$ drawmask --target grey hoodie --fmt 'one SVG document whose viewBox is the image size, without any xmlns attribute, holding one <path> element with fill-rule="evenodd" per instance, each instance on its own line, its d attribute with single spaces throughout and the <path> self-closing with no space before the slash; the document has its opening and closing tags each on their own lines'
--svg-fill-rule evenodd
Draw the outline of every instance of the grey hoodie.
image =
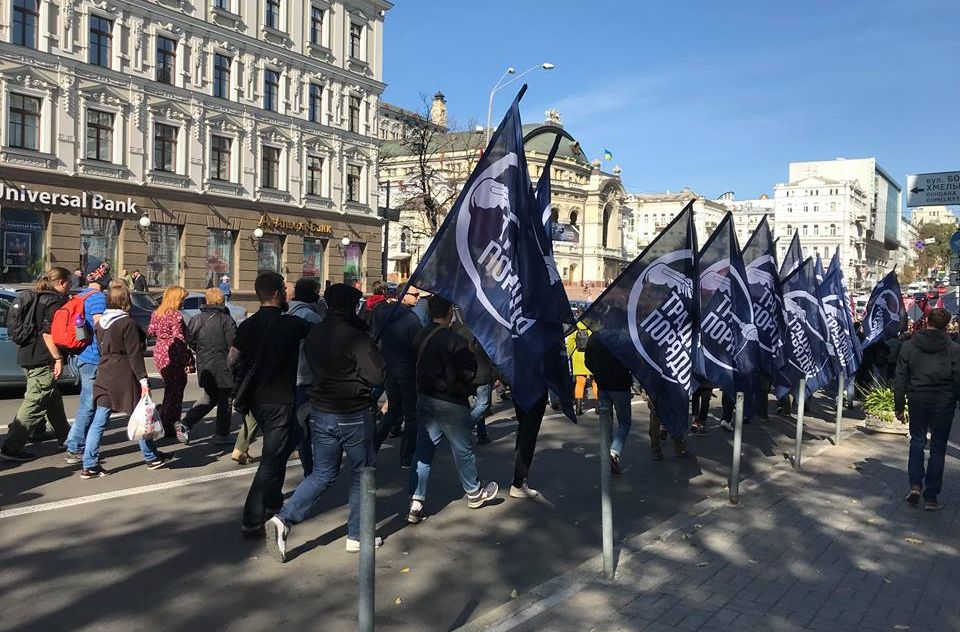
<svg viewBox="0 0 960 632">
<path fill-rule="evenodd" d="M 99 326 L 106 330 L 114 323 L 122 318 L 129 317 L 128 313 L 118 309 L 106 309 L 101 316 L 99 323 Z"/>
<path fill-rule="evenodd" d="M 301 318 L 313 324 L 320 323 L 323 319 L 323 315 L 320 311 L 321 306 L 318 304 L 312 304 L 295 300 L 288 303 L 288 314 L 294 316 Z M 304 353 L 304 344 L 301 340 L 297 376 L 297 386 L 308 386 L 312 384 L 312 373 L 309 365 L 306 360 Z"/>
</svg>

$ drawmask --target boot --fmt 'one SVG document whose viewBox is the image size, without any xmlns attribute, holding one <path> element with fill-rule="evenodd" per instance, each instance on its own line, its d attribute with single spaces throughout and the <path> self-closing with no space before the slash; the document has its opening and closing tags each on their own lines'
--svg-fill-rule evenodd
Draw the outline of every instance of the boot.
<svg viewBox="0 0 960 632">
<path fill-rule="evenodd" d="M 583 405 L 583 403 L 581 399 L 577 399 L 576 401 L 575 399 L 575 414 L 579 416 L 584 414 Z"/>
</svg>

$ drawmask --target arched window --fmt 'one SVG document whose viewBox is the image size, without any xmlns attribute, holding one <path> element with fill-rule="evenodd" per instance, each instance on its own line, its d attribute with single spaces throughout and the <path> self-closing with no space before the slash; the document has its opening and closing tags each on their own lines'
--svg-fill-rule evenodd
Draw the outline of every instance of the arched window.
<svg viewBox="0 0 960 632">
<path fill-rule="evenodd" d="M 559 211 L 556 207 L 552 207 L 551 212 L 551 221 L 556 224 L 559 220 Z"/>
<path fill-rule="evenodd" d="M 570 211 L 569 218 L 569 223 L 573 226 L 577 226 L 578 216 L 578 212 L 575 208 Z"/>
<path fill-rule="evenodd" d="M 835 224 L 831 224 L 830 227 L 830 235 L 832 236 L 836 236 L 837 232 L 837 228 Z"/>
<path fill-rule="evenodd" d="M 609 247 L 610 225 L 613 209 L 612 205 L 608 204 L 604 209 L 603 215 L 602 234 L 602 246 L 605 248 Z"/>
<path fill-rule="evenodd" d="M 400 234 L 400 251 L 403 253 L 411 253 L 411 230 L 407 227 L 403 227 Z"/>
<path fill-rule="evenodd" d="M 787 225 L 786 228 L 786 233 L 788 236 L 793 234 L 794 229 L 793 229 L 792 225 Z"/>
</svg>

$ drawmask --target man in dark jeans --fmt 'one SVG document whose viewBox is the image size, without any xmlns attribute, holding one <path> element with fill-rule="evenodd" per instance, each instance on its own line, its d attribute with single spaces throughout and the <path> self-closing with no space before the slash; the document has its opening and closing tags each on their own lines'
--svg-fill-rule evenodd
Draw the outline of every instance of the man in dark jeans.
<svg viewBox="0 0 960 632">
<path fill-rule="evenodd" d="M 918 507 L 922 492 L 925 510 L 938 510 L 944 508 L 938 499 L 942 483 L 946 448 L 960 392 L 960 345 L 952 342 L 946 330 L 951 315 L 941 307 L 930 311 L 927 320 L 930 328 L 916 332 L 912 338 L 904 343 L 898 358 L 894 392 L 896 417 L 903 422 L 906 399 L 909 403 L 909 424 L 910 440 L 908 470 L 910 489 L 907 502 Z M 928 431 L 930 435 L 930 456 L 924 473 L 924 452 Z"/>
<path fill-rule="evenodd" d="M 585 349 L 585 363 L 599 386 L 599 414 L 604 423 L 611 423 L 615 411 L 617 419 L 617 429 L 612 437 L 609 456 L 611 471 L 618 475 L 622 474 L 621 458 L 632 424 L 632 395 L 633 377 L 628 368 L 621 363 L 618 358 L 601 343 L 597 336 L 591 336 Z"/>
<path fill-rule="evenodd" d="M 256 277 L 254 288 L 261 308 L 239 326 L 230 351 L 230 366 L 236 366 L 242 357 L 246 365 L 256 365 L 251 403 L 251 411 L 263 435 L 262 456 L 248 494 L 243 512 L 242 533 L 249 536 L 263 535 L 266 515 L 280 510 L 283 498 L 282 491 L 287 461 L 294 448 L 292 431 L 300 342 L 308 333 L 312 325 L 304 319 L 284 314 L 287 304 L 285 279 L 277 273 L 267 272 Z"/>
<path fill-rule="evenodd" d="M 363 293 L 347 285 L 341 283 L 332 285 L 324 292 L 328 310 L 323 321 L 315 326 L 304 343 L 304 351 L 312 373 L 312 383 L 309 392 L 311 406 L 309 420 L 314 459 L 314 469 L 297 487 L 289 501 L 265 525 L 267 548 L 279 562 L 286 561 L 286 540 L 292 525 L 303 521 L 311 515 L 319 498 L 331 485 L 340 471 L 341 453 L 346 452 L 352 474 L 346 545 L 347 552 L 359 552 L 360 494 L 360 477 L 362 468 L 374 465 L 374 426 L 369 406 L 372 389 L 384 381 L 384 361 L 368 333 L 369 326 L 354 313 Z M 379 547 L 383 542 L 377 537 L 374 545 Z"/>
</svg>

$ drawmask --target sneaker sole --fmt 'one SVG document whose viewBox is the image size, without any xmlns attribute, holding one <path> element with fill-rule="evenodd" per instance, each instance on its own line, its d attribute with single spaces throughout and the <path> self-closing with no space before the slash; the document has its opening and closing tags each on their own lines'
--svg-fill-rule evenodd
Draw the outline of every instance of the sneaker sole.
<svg viewBox="0 0 960 632">
<path fill-rule="evenodd" d="M 492 493 L 487 497 L 482 497 L 474 501 L 468 499 L 468 508 L 473 509 L 477 509 L 482 507 L 486 504 L 496 499 L 497 494 L 499 491 L 498 485 L 494 484 L 494 488 Z"/>
<path fill-rule="evenodd" d="M 151 470 L 156 470 L 162 468 L 166 465 L 166 461 L 162 461 L 158 463 L 149 463 L 147 464 L 147 468 Z"/>
<path fill-rule="evenodd" d="M 522 499 L 533 499 L 539 497 L 539 492 L 535 494 L 531 495 L 527 494 L 522 491 L 516 492 L 511 488 L 509 495 L 511 498 Z"/>
<path fill-rule="evenodd" d="M 285 563 L 285 553 L 280 544 L 281 531 L 274 522 L 271 520 L 266 523 L 264 528 L 266 544 L 266 547 L 271 556 L 277 561 L 281 563 Z"/>
<path fill-rule="evenodd" d="M 85 475 L 81 473 L 80 478 L 84 480 L 90 480 L 107 476 L 107 472 L 102 471 L 91 475 Z"/>
</svg>

